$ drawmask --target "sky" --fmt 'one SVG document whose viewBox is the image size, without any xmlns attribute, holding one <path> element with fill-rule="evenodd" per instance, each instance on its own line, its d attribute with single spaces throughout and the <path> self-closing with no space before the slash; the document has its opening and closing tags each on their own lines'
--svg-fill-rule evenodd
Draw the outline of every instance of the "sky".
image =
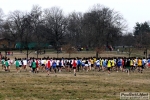
<svg viewBox="0 0 150 100">
<path fill-rule="evenodd" d="M 54 7 L 54 6 L 59 7 L 67 14 L 74 11 L 79 12 L 83 12 L 83 13 L 88 11 L 92 6 L 96 4 L 100 4 L 110 8 L 110 9 L 114 9 L 114 11 L 116 11 L 120 13 L 126 21 L 126 22 L 128 26 L 128 31 L 131 32 L 132 32 L 134 27 L 136 24 L 136 22 L 142 23 L 150 20 L 150 0 L 0 0 L 0 7 L 6 15 L 10 13 L 8 12 L 12 12 L 16 10 L 25 11 L 29 11 L 32 9 L 33 5 L 38 5 L 42 7 L 42 9 Z"/>
</svg>

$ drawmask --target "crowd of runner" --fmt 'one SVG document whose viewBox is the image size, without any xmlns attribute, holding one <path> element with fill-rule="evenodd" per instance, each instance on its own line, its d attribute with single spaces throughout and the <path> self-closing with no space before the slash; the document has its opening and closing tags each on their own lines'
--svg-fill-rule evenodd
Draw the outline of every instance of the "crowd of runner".
<svg viewBox="0 0 150 100">
<path fill-rule="evenodd" d="M 52 58 L 48 57 L 40 58 L 35 58 L 33 57 L 29 59 L 23 58 L 15 58 L 14 60 L 10 60 L 12 59 L 2 57 L 1 61 L 2 67 L 3 70 L 10 72 L 12 65 L 15 65 L 16 69 L 17 74 L 18 73 L 24 70 L 27 71 L 27 68 L 30 72 L 34 73 L 45 72 L 47 72 L 48 75 L 50 75 L 50 73 L 54 73 L 61 72 L 65 71 L 70 72 L 73 70 L 74 74 L 74 76 L 76 76 L 76 72 L 83 71 L 89 72 L 90 71 L 107 71 L 108 73 L 108 75 L 113 71 L 119 72 L 117 71 L 126 72 L 129 74 L 129 72 L 133 72 L 138 71 L 136 72 L 142 73 L 145 68 L 149 66 L 150 66 L 150 59 L 140 58 L 133 57 L 129 58 L 121 57 L 115 58 L 117 57 L 110 57 L 106 58 L 104 57 L 98 58 L 96 59 L 95 57 L 83 58 Z M 66 70 L 63 70 L 64 69 Z"/>
</svg>

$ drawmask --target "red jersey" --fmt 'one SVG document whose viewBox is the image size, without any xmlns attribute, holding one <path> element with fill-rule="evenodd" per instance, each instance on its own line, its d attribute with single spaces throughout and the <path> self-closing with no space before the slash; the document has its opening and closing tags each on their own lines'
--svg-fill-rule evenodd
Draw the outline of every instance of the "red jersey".
<svg viewBox="0 0 150 100">
<path fill-rule="evenodd" d="M 36 60 L 36 67 L 38 67 L 38 60 Z"/>
<path fill-rule="evenodd" d="M 122 66 L 124 66 L 124 59 L 122 59 Z"/>
<path fill-rule="evenodd" d="M 74 59 L 73 61 L 73 67 L 76 67 L 77 65 L 76 61 Z"/>
<path fill-rule="evenodd" d="M 47 68 L 51 68 L 50 67 L 51 63 L 50 65 L 50 60 L 48 60 L 47 64 Z"/>
</svg>

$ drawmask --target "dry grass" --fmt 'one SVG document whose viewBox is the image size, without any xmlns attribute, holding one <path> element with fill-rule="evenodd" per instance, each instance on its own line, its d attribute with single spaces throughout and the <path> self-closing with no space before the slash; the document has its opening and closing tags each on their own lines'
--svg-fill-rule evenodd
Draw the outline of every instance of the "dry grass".
<svg viewBox="0 0 150 100">
<path fill-rule="evenodd" d="M 97 71 L 83 72 L 85 71 L 77 72 L 76 78 L 73 73 L 65 72 L 65 70 L 61 73 L 55 73 L 57 74 L 51 73 L 49 77 L 45 72 L 43 74 L 42 72 L 35 74 L 28 72 L 24 71 L 20 73 L 16 73 L 15 67 L 13 65 L 11 68 L 11 72 L 6 72 L 2 70 L 0 70 L 0 100 L 93 100 L 120 100 L 120 92 L 149 92 L 150 90 L 150 84 L 149 86 L 150 80 L 150 69 L 148 69 L 144 70 L 144 73 L 131 73 L 128 77 L 127 73 L 118 72 L 113 72 L 109 75 L 105 72 L 95 72 Z M 91 52 L 81 52 L 83 53 L 79 53 L 71 54 L 71 57 L 88 57 L 95 56 L 95 53 Z M 101 56 L 109 57 L 120 56 L 125 56 L 127 55 L 113 53 L 111 52 L 106 52 L 100 55 Z M 22 53 L 22 54 L 15 51 L 13 56 L 7 56 L 12 59 L 16 57 L 20 57 L 21 58 L 26 57 L 26 55 Z M 46 56 L 53 57 L 57 57 L 57 55 L 56 53 L 47 53 L 45 54 L 39 55 L 39 57 L 48 57 Z M 59 53 L 58 57 L 68 57 L 69 55 L 70 54 L 63 53 Z M 32 53 L 28 56 L 31 57 L 36 57 L 36 54 Z"/>
<path fill-rule="evenodd" d="M 120 98 L 120 92 L 149 92 L 150 90 L 150 84 L 149 86 L 150 80 L 150 69 L 146 69 L 143 74 L 137 72 L 133 73 L 131 73 L 128 77 L 127 73 L 118 72 L 113 72 L 109 75 L 105 72 L 100 72 L 92 71 L 88 72 L 80 71 L 82 72 L 77 72 L 77 76 L 74 76 L 73 73 L 66 72 L 56 73 L 57 74 L 51 73 L 49 77 L 45 72 L 43 74 L 42 72 L 35 74 L 29 72 L 25 72 L 23 71 L 20 73 L 16 73 L 14 66 L 12 66 L 11 71 L 12 72 L 5 72 L 1 70 L 0 73 L 0 100 L 86 100 L 86 99 L 90 100 L 94 99 L 95 100 L 119 100 Z"/>
</svg>

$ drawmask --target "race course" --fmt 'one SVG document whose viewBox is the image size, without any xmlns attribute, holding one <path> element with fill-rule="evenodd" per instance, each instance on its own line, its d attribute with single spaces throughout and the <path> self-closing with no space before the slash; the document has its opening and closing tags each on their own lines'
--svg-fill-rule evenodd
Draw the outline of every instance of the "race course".
<svg viewBox="0 0 150 100">
<path fill-rule="evenodd" d="M 16 71 L 15 66 L 11 66 L 11 71 L 9 72 L 5 72 L 5 71 L 1 69 L 0 74 L 0 88 L 1 86 L 0 93 L 0 100 L 93 100 L 120 100 L 120 92 L 149 92 L 150 90 L 150 69 L 144 69 L 143 73 L 138 73 L 136 70 L 133 74 L 132 71 L 129 76 L 126 72 L 119 72 L 113 71 L 109 76 L 106 70 L 106 72 L 99 71 L 101 72 L 94 71 L 92 70 L 88 72 L 82 70 L 79 72 L 77 72 L 77 76 L 73 76 L 73 71 L 71 72 L 66 72 L 63 68 L 62 72 L 58 72 L 56 73 L 52 72 L 48 75 L 44 72 L 34 73 L 27 71 L 22 70 L 20 73 L 16 73 Z"/>
</svg>

